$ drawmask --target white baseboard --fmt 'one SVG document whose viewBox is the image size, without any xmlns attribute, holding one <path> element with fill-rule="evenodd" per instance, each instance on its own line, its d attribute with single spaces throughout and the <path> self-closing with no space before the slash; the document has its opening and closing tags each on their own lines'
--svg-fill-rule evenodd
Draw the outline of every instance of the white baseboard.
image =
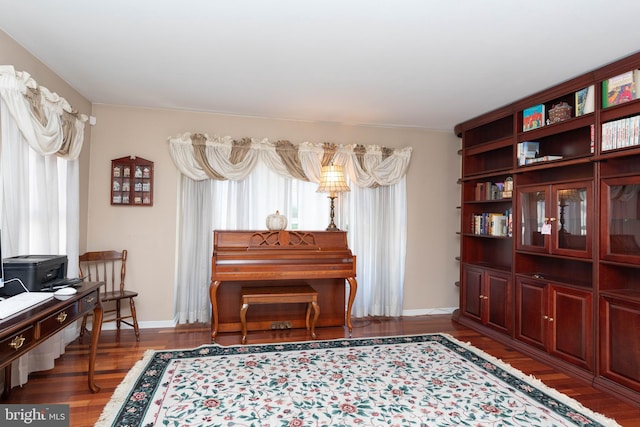
<svg viewBox="0 0 640 427">
<path fill-rule="evenodd" d="M 458 307 L 453 307 L 449 308 L 422 309 L 412 310 L 405 310 L 402 312 L 402 316 L 411 316 L 436 315 L 451 314 Z M 165 328 L 172 328 L 177 326 L 177 321 L 175 320 L 149 321 L 143 321 L 139 322 L 139 329 Z M 102 330 L 116 330 L 116 322 L 107 322 L 102 325 Z M 120 328 L 125 329 L 131 329 L 133 328 L 123 323 Z M 90 328 L 90 321 L 89 323 L 89 330 Z"/>
<path fill-rule="evenodd" d="M 411 316 L 432 315 L 436 315 L 451 314 L 459 307 L 452 307 L 448 308 L 441 308 L 427 309 L 407 310 L 403 310 L 402 315 L 405 316 Z"/>
<path fill-rule="evenodd" d="M 165 328 L 172 328 L 176 326 L 177 322 L 173 320 L 165 320 L 163 321 L 147 321 L 138 323 L 140 329 Z M 105 322 L 102 326 L 102 331 L 111 330 L 117 330 L 117 326 L 115 322 Z M 121 329 L 134 329 L 130 326 L 125 324 L 121 324 Z M 91 322 L 88 322 L 88 329 L 91 329 Z"/>
</svg>

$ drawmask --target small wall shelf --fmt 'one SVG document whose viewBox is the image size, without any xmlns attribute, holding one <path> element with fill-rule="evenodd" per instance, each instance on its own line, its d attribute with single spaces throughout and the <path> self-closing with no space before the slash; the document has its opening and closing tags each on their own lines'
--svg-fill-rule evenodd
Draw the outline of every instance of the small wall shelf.
<svg viewBox="0 0 640 427">
<path fill-rule="evenodd" d="M 153 186 L 154 162 L 135 156 L 130 156 L 112 160 L 111 171 L 111 205 L 118 206 L 153 206 Z"/>
</svg>

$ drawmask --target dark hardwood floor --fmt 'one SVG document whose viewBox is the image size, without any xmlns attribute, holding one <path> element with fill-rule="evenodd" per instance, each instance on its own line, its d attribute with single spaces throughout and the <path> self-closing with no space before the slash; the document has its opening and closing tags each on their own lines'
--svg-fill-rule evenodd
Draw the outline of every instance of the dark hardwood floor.
<svg viewBox="0 0 640 427">
<path fill-rule="evenodd" d="M 119 333 L 115 331 L 103 331 L 100 340 L 99 352 L 96 363 L 96 382 L 101 388 L 99 393 L 93 394 L 88 390 L 86 372 L 87 366 L 88 338 L 84 337 L 84 342 L 77 340 L 69 345 L 64 355 L 56 361 L 55 369 L 31 374 L 29 382 L 22 387 L 13 389 L 10 397 L 2 403 L 54 404 L 61 403 L 70 405 L 71 426 L 93 426 L 115 389 L 135 362 L 139 360 L 147 349 L 192 348 L 209 342 L 209 325 L 192 325 L 166 329 L 142 329 L 137 343 L 132 330 L 126 329 Z M 615 419 L 624 427 L 640 426 L 640 407 L 633 406 L 611 395 L 593 388 L 587 383 L 573 378 L 549 365 L 545 365 L 453 321 L 449 315 L 395 318 L 376 318 L 354 319 L 353 337 L 364 337 L 445 332 L 486 352 L 501 359 L 516 368 L 541 380 L 547 385 L 577 400 L 590 409 Z M 247 344 L 287 341 L 300 341 L 308 339 L 307 332 L 303 329 L 249 332 Z M 332 339 L 348 337 L 346 328 L 317 328 L 318 339 Z M 223 333 L 218 336 L 217 342 L 222 345 L 240 344 L 241 338 L 240 333 Z"/>
</svg>

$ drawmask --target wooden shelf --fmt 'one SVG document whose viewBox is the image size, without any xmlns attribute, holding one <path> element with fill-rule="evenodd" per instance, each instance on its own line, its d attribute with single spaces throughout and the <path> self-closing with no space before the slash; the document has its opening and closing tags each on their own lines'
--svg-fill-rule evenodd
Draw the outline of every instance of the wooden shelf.
<svg viewBox="0 0 640 427">
<path fill-rule="evenodd" d="M 468 200 L 463 203 L 468 204 L 494 204 L 507 203 L 511 204 L 513 199 L 509 198 L 504 198 L 502 199 L 481 200 Z"/>
<path fill-rule="evenodd" d="M 497 176 L 504 175 L 511 175 L 514 173 L 514 169 L 511 166 L 507 168 L 488 169 L 482 172 L 471 174 L 466 175 L 462 180 L 463 182 L 467 181 L 476 180 L 474 181 L 480 180 L 486 178 L 493 178 Z"/>
<path fill-rule="evenodd" d="M 532 141 L 552 135 L 555 135 L 574 130 L 587 127 L 594 123 L 594 113 L 590 113 L 576 118 L 569 119 L 565 121 L 553 124 L 543 126 L 533 130 L 523 132 L 519 132 L 517 138 L 518 142 L 525 141 Z"/>
<path fill-rule="evenodd" d="M 506 138 L 502 138 L 498 140 L 491 141 L 474 146 L 467 149 L 463 150 L 464 155 L 469 156 L 495 151 L 495 150 L 508 147 L 511 148 L 513 147 L 513 138 L 508 137 Z"/>
<path fill-rule="evenodd" d="M 640 305 L 640 290 L 632 289 L 622 289 L 620 290 L 610 290 L 600 291 L 600 295 L 603 296 L 609 297 L 620 300 L 633 302 Z"/>
<path fill-rule="evenodd" d="M 615 120 L 626 117 L 634 116 L 639 114 L 640 108 L 640 99 L 636 100 L 603 109 L 600 112 L 600 122 L 603 123 Z"/>
</svg>

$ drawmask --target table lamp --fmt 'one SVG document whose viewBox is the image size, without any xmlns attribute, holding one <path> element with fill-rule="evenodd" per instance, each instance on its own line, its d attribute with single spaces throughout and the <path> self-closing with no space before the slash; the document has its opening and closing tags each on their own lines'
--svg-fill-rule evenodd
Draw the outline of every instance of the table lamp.
<svg viewBox="0 0 640 427">
<path fill-rule="evenodd" d="M 332 165 L 322 167 L 321 171 L 320 184 L 317 190 L 319 192 L 329 193 L 330 205 L 330 223 L 326 230 L 329 231 L 340 231 L 334 222 L 334 201 L 338 194 L 342 192 L 349 192 L 350 189 L 346 182 L 342 166 Z"/>
</svg>

